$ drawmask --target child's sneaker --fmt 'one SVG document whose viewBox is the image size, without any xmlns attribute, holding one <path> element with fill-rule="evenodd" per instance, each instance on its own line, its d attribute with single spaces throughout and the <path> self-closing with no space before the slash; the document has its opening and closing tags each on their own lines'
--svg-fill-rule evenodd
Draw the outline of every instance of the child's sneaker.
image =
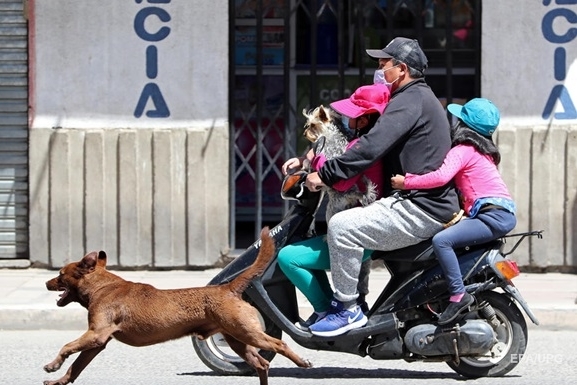
<svg viewBox="0 0 577 385">
<path fill-rule="evenodd" d="M 309 331 L 309 327 L 315 323 L 319 321 L 327 315 L 327 312 L 320 312 L 322 313 L 313 312 L 311 316 L 305 321 L 299 321 L 295 323 L 295 326 L 301 330 L 305 331 Z"/>
<path fill-rule="evenodd" d="M 475 300 L 474 296 L 469 294 L 466 291 L 464 295 L 459 302 L 450 302 L 448 306 L 439 317 L 437 323 L 440 325 L 445 325 L 453 321 L 465 310 L 472 304 Z"/>
<path fill-rule="evenodd" d="M 369 321 L 357 304 L 352 310 L 343 309 L 343 304 L 337 301 L 333 301 L 332 305 L 333 307 L 332 312 L 320 320 L 309 327 L 310 331 L 315 335 L 326 337 L 338 336 L 350 330 L 362 327 Z"/>
</svg>

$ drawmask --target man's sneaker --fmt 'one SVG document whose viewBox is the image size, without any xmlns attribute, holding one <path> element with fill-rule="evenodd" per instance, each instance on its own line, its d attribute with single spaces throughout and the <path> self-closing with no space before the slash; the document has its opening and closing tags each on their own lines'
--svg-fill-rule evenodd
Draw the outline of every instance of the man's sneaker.
<svg viewBox="0 0 577 385">
<path fill-rule="evenodd" d="M 309 331 L 309 327 L 323 318 L 327 315 L 327 312 L 320 312 L 322 313 L 313 312 L 311 316 L 305 321 L 299 321 L 295 323 L 295 326 L 301 330 L 305 331 Z"/>
<path fill-rule="evenodd" d="M 445 325 L 453 321 L 457 318 L 459 314 L 469 307 L 474 301 L 474 297 L 466 292 L 459 302 L 450 302 L 446 309 L 439 317 L 437 323 L 440 325 Z"/>
<path fill-rule="evenodd" d="M 310 326 L 309 329 L 314 335 L 326 337 L 338 336 L 350 330 L 362 327 L 369 321 L 357 304 L 352 311 L 344 309 L 341 302 L 333 301 L 334 312 L 329 313 L 327 316 Z"/>
</svg>

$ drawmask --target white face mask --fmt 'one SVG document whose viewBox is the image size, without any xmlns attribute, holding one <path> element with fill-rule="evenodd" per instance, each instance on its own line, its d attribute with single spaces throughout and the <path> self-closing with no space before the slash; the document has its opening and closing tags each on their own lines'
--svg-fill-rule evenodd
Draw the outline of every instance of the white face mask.
<svg viewBox="0 0 577 385">
<path fill-rule="evenodd" d="M 385 78 L 385 72 L 389 70 L 398 66 L 398 64 L 396 65 L 386 69 L 378 69 L 376 70 L 374 75 L 374 79 L 373 79 L 375 84 L 384 84 L 390 91 L 392 87 L 392 85 L 400 78 L 398 77 L 392 82 L 387 82 Z"/>
<path fill-rule="evenodd" d="M 393 84 L 400 78 L 398 76 L 394 81 L 390 82 L 388 82 L 384 79 L 382 80 L 384 80 L 383 84 L 389 89 L 390 92 L 392 89 Z"/>
<path fill-rule="evenodd" d="M 384 71 L 383 69 L 376 69 L 374 75 L 373 80 L 374 84 L 385 84 Z"/>
</svg>

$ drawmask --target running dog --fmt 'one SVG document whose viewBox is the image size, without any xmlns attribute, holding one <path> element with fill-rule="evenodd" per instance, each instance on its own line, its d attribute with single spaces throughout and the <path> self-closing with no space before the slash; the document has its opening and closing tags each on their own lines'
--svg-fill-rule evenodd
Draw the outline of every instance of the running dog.
<svg viewBox="0 0 577 385">
<path fill-rule="evenodd" d="M 106 252 L 90 252 L 78 262 L 69 263 L 61 269 L 58 276 L 46 282 L 47 290 L 63 292 L 56 304 L 62 307 L 74 301 L 79 303 L 88 310 L 88 330 L 79 338 L 63 346 L 54 361 L 44 366 L 45 372 L 56 372 L 70 355 L 80 353 L 63 377 L 54 381 L 44 381 L 44 385 L 64 385 L 74 382 L 80 373 L 107 344 L 112 338 L 129 345 L 139 347 L 155 344 L 191 335 L 204 339 L 216 333 L 221 333 L 234 351 L 256 370 L 262 385 L 268 385 L 269 362 L 258 354 L 257 348 L 283 354 L 299 367 L 308 368 L 312 366 L 309 361 L 301 358 L 282 341 L 263 333 L 257 310 L 242 299 L 241 295 L 252 279 L 261 274 L 275 253 L 274 240 L 270 237 L 268 227 L 261 231 L 261 243 L 259 253 L 254 263 L 231 282 L 218 286 L 164 290 L 160 290 L 148 284 L 129 282 L 106 270 Z"/>
</svg>

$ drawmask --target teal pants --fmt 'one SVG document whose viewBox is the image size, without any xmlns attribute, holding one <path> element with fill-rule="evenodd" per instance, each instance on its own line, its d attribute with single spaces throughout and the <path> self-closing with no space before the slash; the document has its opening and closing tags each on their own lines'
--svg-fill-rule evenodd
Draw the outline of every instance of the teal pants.
<svg viewBox="0 0 577 385">
<path fill-rule="evenodd" d="M 326 236 L 318 236 L 300 242 L 283 247 L 279 252 L 278 257 L 278 264 L 283 272 L 289 279 L 305 296 L 309 301 L 316 312 L 326 311 L 330 308 L 330 304 L 333 297 L 333 291 L 325 271 L 330 270 L 330 260 L 328 246 L 326 240 Z M 359 292 L 366 295 L 368 292 L 368 276 L 370 269 L 370 256 L 373 250 L 365 250 L 363 257 L 363 263 L 359 280 Z"/>
</svg>

